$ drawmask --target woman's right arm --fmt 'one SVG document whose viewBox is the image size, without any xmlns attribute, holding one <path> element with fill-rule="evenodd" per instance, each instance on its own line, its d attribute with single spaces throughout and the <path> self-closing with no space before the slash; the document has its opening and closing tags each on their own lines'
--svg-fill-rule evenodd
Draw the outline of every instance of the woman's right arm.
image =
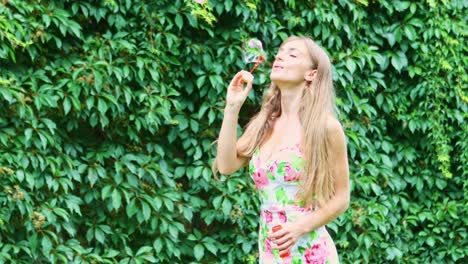
<svg viewBox="0 0 468 264">
<path fill-rule="evenodd" d="M 249 72 L 241 71 L 236 74 L 229 85 L 226 98 L 226 106 L 224 110 L 224 116 L 218 139 L 217 152 L 217 156 L 216 160 L 218 169 L 221 174 L 231 174 L 237 171 L 247 163 L 247 158 L 242 158 L 237 156 L 237 133 L 238 117 L 240 110 L 248 95 L 252 87 L 253 77 Z M 242 86 L 245 81 L 247 84 L 245 88 Z"/>
</svg>

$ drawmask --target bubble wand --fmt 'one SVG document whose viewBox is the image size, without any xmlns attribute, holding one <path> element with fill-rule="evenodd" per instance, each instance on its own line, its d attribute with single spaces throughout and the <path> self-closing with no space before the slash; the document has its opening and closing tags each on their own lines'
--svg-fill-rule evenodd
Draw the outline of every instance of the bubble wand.
<svg viewBox="0 0 468 264">
<path fill-rule="evenodd" d="M 261 41 L 257 39 L 254 38 L 249 40 L 243 44 L 243 51 L 242 49 L 244 61 L 247 63 L 250 63 L 255 62 L 254 66 L 251 68 L 250 73 L 253 73 L 256 68 L 262 63 L 265 62 L 265 57 Z M 248 76 L 243 76 L 243 81 L 247 82 L 249 80 L 254 77 Z"/>
<path fill-rule="evenodd" d="M 259 64 L 263 63 L 265 61 L 264 56 L 262 53 L 261 55 L 259 55 L 257 60 L 254 65 L 250 71 L 250 73 L 254 73 L 252 72 L 257 68 Z"/>
</svg>

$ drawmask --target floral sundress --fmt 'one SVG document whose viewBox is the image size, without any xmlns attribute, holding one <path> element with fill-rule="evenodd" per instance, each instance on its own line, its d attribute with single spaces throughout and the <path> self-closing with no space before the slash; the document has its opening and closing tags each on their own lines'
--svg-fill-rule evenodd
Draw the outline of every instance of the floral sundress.
<svg viewBox="0 0 468 264">
<path fill-rule="evenodd" d="M 297 175 L 301 173 L 302 157 L 302 151 L 299 144 L 278 150 L 281 151 L 289 151 L 291 156 L 286 160 L 272 160 L 266 161 L 264 165 L 259 156 L 259 148 L 257 147 L 249 163 L 249 173 L 253 179 L 259 192 L 261 204 L 260 214 L 259 238 L 258 243 L 260 264 L 273 263 L 297 264 L 301 263 L 326 264 L 330 264 L 330 251 L 327 238 L 325 235 L 325 228 L 321 227 L 299 238 L 290 251 L 290 256 L 285 258 L 281 258 L 277 249 L 272 250 L 272 242 L 268 238 L 268 232 L 276 225 L 280 225 L 286 222 L 294 222 L 296 218 L 307 213 L 311 213 L 311 209 L 307 209 L 303 205 L 299 203 L 297 195 L 299 181 Z"/>
</svg>

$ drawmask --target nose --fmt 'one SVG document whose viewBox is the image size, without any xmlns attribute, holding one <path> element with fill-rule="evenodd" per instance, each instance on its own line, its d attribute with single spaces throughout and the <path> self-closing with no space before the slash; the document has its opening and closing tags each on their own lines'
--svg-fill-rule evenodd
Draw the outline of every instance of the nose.
<svg viewBox="0 0 468 264">
<path fill-rule="evenodd" d="M 281 53 L 277 53 L 275 57 L 275 60 L 280 61 L 284 60 L 283 59 L 283 55 Z"/>
</svg>

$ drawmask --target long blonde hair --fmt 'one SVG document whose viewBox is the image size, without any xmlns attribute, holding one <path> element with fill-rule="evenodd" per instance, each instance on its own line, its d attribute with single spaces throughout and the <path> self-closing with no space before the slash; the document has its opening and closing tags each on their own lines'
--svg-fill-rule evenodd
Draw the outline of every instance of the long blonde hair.
<svg viewBox="0 0 468 264">
<path fill-rule="evenodd" d="M 298 196 L 301 202 L 308 206 L 320 206 L 333 197 L 335 190 L 334 186 L 335 181 L 330 158 L 330 150 L 326 132 L 327 126 L 327 121 L 330 116 L 336 116 L 335 109 L 335 100 L 330 59 L 327 55 L 311 38 L 293 36 L 285 40 L 282 44 L 295 40 L 303 40 L 307 48 L 312 62 L 312 69 L 318 70 L 314 80 L 307 83 L 301 98 L 299 112 L 299 117 L 303 132 L 302 144 L 303 156 L 303 168 L 299 186 Z M 237 156 L 245 158 L 251 158 L 257 146 L 261 145 L 270 137 L 274 123 L 281 114 L 281 91 L 273 82 L 263 97 L 260 111 L 247 124 L 244 132 L 238 141 Z M 217 170 L 216 161 L 212 168 L 216 176 Z"/>
</svg>

